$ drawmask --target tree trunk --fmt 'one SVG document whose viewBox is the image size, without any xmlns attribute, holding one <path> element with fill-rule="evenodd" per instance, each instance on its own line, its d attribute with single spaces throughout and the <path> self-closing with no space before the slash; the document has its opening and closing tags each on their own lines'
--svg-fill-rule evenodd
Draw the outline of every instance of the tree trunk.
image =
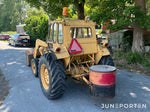
<svg viewBox="0 0 150 112">
<path fill-rule="evenodd" d="M 143 42 L 144 29 L 142 29 L 138 23 L 135 23 L 133 27 L 134 28 L 133 35 L 132 49 L 133 54 L 135 52 L 144 52 L 144 40 Z"/>
<path fill-rule="evenodd" d="M 143 42 L 144 29 L 142 28 L 141 27 L 138 23 L 135 23 L 133 27 L 134 28 L 133 35 L 132 50 L 133 54 L 135 52 L 144 52 L 144 40 Z M 143 11 L 146 15 L 146 7 L 145 0 L 135 0 L 135 6 L 141 6 L 141 11 Z M 136 15 L 135 16 L 136 18 Z"/>
<path fill-rule="evenodd" d="M 78 19 L 83 20 L 84 18 L 84 8 L 85 0 L 76 0 L 73 2 L 75 2 L 77 9 L 78 15 Z M 80 1 L 80 2 L 79 3 L 79 1 Z"/>
</svg>

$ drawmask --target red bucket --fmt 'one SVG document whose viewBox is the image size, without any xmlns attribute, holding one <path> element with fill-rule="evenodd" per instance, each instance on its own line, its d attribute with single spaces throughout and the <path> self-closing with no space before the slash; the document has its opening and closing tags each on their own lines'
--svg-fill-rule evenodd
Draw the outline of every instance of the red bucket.
<svg viewBox="0 0 150 112">
<path fill-rule="evenodd" d="M 116 80 L 115 82 L 116 72 L 116 68 L 112 66 L 104 65 L 95 65 L 91 67 L 90 68 L 89 75 L 89 79 L 92 84 L 91 89 L 91 95 L 98 98 L 111 98 L 115 96 L 115 84 Z"/>
</svg>

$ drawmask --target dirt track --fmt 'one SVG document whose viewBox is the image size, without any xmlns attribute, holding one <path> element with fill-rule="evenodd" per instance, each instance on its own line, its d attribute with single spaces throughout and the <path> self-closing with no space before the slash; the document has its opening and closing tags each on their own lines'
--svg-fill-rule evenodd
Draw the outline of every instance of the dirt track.
<svg viewBox="0 0 150 112">
<path fill-rule="evenodd" d="M 9 81 L 6 81 L 4 77 L 3 78 L 1 71 L 0 73 L 0 106 L 3 102 L 3 101 L 7 96 L 9 91 L 8 82 Z"/>
</svg>

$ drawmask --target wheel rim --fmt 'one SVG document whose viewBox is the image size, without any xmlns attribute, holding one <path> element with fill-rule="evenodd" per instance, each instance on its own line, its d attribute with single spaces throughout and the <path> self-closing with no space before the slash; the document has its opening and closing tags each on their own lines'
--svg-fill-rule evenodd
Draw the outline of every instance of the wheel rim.
<svg viewBox="0 0 150 112">
<path fill-rule="evenodd" d="M 49 77 L 48 70 L 45 65 L 46 64 L 42 64 L 41 67 L 41 76 L 42 84 L 45 90 L 46 88 L 46 91 L 49 87 Z"/>
<path fill-rule="evenodd" d="M 32 62 L 32 70 L 34 74 L 36 73 L 35 64 L 36 63 Z"/>
</svg>

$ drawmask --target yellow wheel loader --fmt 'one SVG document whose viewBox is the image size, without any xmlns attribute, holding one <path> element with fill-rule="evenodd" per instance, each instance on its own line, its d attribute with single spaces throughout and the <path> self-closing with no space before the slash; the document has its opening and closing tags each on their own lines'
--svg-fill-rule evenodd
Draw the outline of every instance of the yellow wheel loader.
<svg viewBox="0 0 150 112">
<path fill-rule="evenodd" d="M 66 20 L 68 19 L 61 20 L 57 20 L 50 22 L 49 27 L 48 37 L 47 37 L 45 42 L 41 40 L 37 39 L 35 47 L 33 53 L 31 53 L 27 54 L 27 61 L 28 65 L 31 65 L 32 71 L 34 75 L 39 77 L 42 90 L 45 96 L 49 99 L 54 99 L 58 98 L 64 94 L 66 82 L 66 78 L 69 77 L 75 79 L 75 80 L 84 82 L 92 87 L 91 83 L 89 80 L 89 69 L 91 66 L 98 65 L 107 65 L 114 66 L 114 64 L 112 58 L 111 58 L 109 50 L 107 49 L 108 41 L 107 39 L 99 41 L 97 40 L 95 30 L 95 25 L 97 24 L 92 21 L 88 19 L 90 18 L 86 16 L 85 20 Z"/>
</svg>

